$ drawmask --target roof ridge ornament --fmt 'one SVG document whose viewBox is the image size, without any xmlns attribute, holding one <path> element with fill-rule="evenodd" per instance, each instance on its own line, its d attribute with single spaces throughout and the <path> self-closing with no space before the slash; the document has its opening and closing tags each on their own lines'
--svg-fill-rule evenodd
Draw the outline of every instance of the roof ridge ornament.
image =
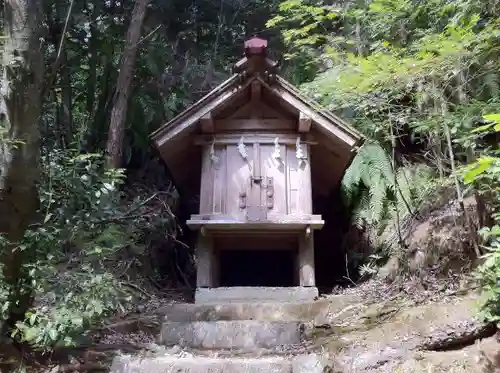
<svg viewBox="0 0 500 373">
<path fill-rule="evenodd" d="M 255 36 L 245 41 L 244 44 L 245 56 L 249 57 L 254 56 L 260 56 L 265 57 L 267 54 L 268 41 L 265 39 Z"/>
<path fill-rule="evenodd" d="M 268 58 L 268 40 L 255 36 L 254 36 L 244 42 L 244 57 L 235 64 L 232 70 L 239 75 L 240 80 L 240 84 L 248 78 L 248 77 L 256 75 L 260 76 L 267 82 L 271 83 L 275 81 L 275 75 L 276 77 L 278 63 Z"/>
</svg>

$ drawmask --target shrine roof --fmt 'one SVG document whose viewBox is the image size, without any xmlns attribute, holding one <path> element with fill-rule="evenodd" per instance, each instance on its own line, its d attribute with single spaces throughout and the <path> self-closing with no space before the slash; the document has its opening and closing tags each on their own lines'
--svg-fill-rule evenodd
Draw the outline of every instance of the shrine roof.
<svg viewBox="0 0 500 373">
<path fill-rule="evenodd" d="M 276 63 L 266 56 L 267 40 L 255 37 L 245 42 L 245 57 L 238 61 L 233 67 L 234 74 L 229 78 L 192 105 L 151 134 L 151 138 L 156 146 L 160 151 L 168 143 L 184 133 L 192 131 L 203 117 L 213 114 L 234 102 L 236 98 L 245 95 L 253 81 L 257 80 L 266 92 L 280 101 L 291 113 L 304 115 L 311 118 L 312 126 L 329 139 L 341 141 L 348 147 L 355 148 L 362 142 L 363 136 L 346 122 L 336 115 L 325 109 L 315 102 L 305 97 L 290 83 L 276 73 Z M 256 56 L 262 57 L 258 72 L 252 62 Z"/>
</svg>

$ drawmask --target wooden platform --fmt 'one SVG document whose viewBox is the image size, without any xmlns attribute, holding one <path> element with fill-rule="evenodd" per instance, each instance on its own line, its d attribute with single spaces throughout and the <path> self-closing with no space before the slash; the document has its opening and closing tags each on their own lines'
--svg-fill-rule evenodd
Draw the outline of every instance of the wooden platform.
<svg viewBox="0 0 500 373">
<path fill-rule="evenodd" d="M 308 228 L 313 229 L 321 229 L 324 224 L 324 220 L 322 220 L 321 215 L 305 215 L 301 216 L 279 215 L 269 215 L 263 220 L 250 220 L 243 217 L 239 218 L 222 214 L 220 215 L 193 215 L 186 223 L 190 228 L 195 229 L 205 228 L 207 230 L 217 231 L 228 230 L 238 230 L 244 228 L 245 230 L 294 231 L 300 231 Z"/>
</svg>

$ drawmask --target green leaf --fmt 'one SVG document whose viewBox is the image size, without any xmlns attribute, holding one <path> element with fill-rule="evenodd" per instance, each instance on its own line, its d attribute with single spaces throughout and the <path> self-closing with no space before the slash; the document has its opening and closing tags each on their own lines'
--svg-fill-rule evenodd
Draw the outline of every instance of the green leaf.
<svg viewBox="0 0 500 373">
<path fill-rule="evenodd" d="M 492 114 L 484 115 L 483 118 L 490 121 L 494 122 L 494 130 L 498 132 L 500 132 L 500 113 L 496 114 Z"/>
<path fill-rule="evenodd" d="M 496 114 L 492 114 L 484 115 L 483 118 L 489 121 L 495 122 L 496 123 L 500 123 L 500 113 Z"/>
<path fill-rule="evenodd" d="M 73 325 L 75 325 L 77 327 L 82 327 L 84 321 L 82 317 L 73 317 L 71 321 Z"/>
<path fill-rule="evenodd" d="M 23 337 L 27 342 L 32 341 L 39 336 L 39 332 L 37 328 L 28 328 L 24 329 L 23 327 Z"/>
<path fill-rule="evenodd" d="M 97 301 L 94 301 L 93 303 L 94 307 L 94 311 L 97 315 L 101 315 L 103 312 L 103 308 L 101 302 Z"/>
<path fill-rule="evenodd" d="M 491 123 L 487 124 L 477 127 L 470 132 L 474 133 L 478 133 L 490 131 L 491 129 L 495 124 L 494 123 Z"/>
<path fill-rule="evenodd" d="M 56 341 L 58 336 L 58 334 L 57 330 L 52 328 L 53 329 L 49 329 L 49 336 L 52 341 Z"/>
<path fill-rule="evenodd" d="M 482 174 L 491 167 L 491 166 L 495 160 L 494 158 L 490 157 L 482 157 L 467 170 L 464 176 L 464 179 L 465 183 L 469 184 L 475 181 L 478 176 Z"/>
</svg>

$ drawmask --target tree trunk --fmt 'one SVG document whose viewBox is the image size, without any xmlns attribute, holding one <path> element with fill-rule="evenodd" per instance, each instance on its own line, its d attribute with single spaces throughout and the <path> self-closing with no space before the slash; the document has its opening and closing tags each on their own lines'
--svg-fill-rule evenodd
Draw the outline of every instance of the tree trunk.
<svg viewBox="0 0 500 373">
<path fill-rule="evenodd" d="M 60 60 L 58 73 L 61 90 L 61 97 L 58 110 L 59 111 L 58 120 L 59 118 L 58 129 L 60 138 L 59 140 L 62 145 L 62 149 L 68 147 L 72 139 L 73 126 L 72 109 L 72 93 L 70 69 L 68 62 L 68 57 L 67 48 L 65 48 L 63 42 L 66 37 L 64 31 L 67 30 L 67 26 L 74 2 L 70 3 L 68 7 L 63 6 L 62 2 L 56 2 L 56 22 L 59 23 L 62 32 L 60 36 L 60 47 L 59 56 Z"/>
<path fill-rule="evenodd" d="M 123 147 L 124 129 L 127 111 L 127 106 L 135 61 L 141 29 L 146 10 L 149 0 L 136 0 L 126 38 L 125 48 L 119 73 L 112 111 L 107 144 L 108 167 L 121 168 Z"/>
<path fill-rule="evenodd" d="M 1 247 L 0 263 L 3 267 L 3 275 L 9 290 L 9 299 L 8 320 L 2 326 L 1 332 L 6 333 L 15 325 L 16 321 L 23 319 L 26 311 L 30 306 L 31 294 L 24 285 L 30 280 L 24 270 L 24 265 L 35 253 L 30 253 L 28 249 L 22 250 L 15 244 L 23 238 L 26 229 L 35 220 L 39 204 L 37 185 L 39 178 L 39 167 L 40 137 L 38 125 L 40 115 L 43 68 L 40 34 L 42 22 L 41 0 L 4 0 L 5 14 L 4 25 L 5 41 L 2 61 L 3 69 L 2 91 L 0 97 L 0 104 L 2 135 L 0 146 L 0 231 L 9 243 Z"/>
<path fill-rule="evenodd" d="M 364 53 L 364 47 L 362 38 L 361 25 L 360 21 L 358 20 L 356 23 L 355 27 L 356 47 L 358 56 L 362 57 Z"/>
<path fill-rule="evenodd" d="M 87 80 L 87 92 L 86 103 L 87 113 L 89 118 L 93 118 L 95 101 L 97 80 L 97 69 L 99 54 L 99 31 L 97 25 L 97 20 L 101 12 L 101 5 L 99 1 L 93 3 L 93 9 L 91 18 L 90 29 L 91 35 L 89 45 L 89 76 Z"/>
</svg>

